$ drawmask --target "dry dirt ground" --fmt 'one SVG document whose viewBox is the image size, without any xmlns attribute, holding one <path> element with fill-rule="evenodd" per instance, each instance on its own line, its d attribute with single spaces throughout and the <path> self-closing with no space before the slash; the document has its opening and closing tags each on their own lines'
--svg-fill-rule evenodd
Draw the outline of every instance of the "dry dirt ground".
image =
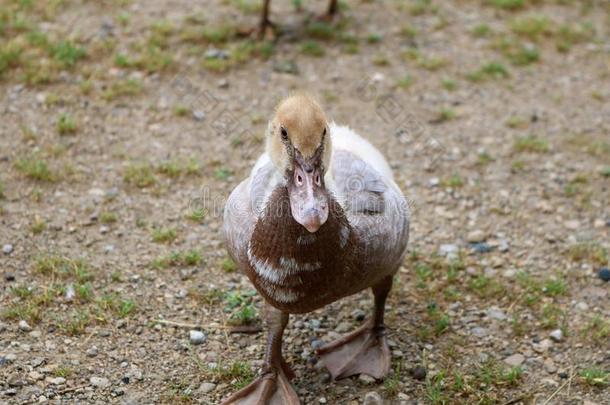
<svg viewBox="0 0 610 405">
<path fill-rule="evenodd" d="M 225 254 L 221 231 L 223 201 L 262 151 L 263 132 L 275 102 L 292 90 L 304 88 L 317 95 L 332 119 L 356 128 L 386 154 L 413 209 L 409 255 L 398 275 L 386 310 L 393 356 L 393 373 L 382 383 L 359 377 L 333 383 L 314 358 L 315 347 L 358 326 L 372 307 L 366 291 L 308 315 L 293 317 L 285 338 L 285 356 L 298 374 L 293 383 L 304 404 L 610 404 L 610 284 L 604 280 L 610 246 L 610 11 L 607 0 L 344 1 L 339 18 L 330 25 L 314 19 L 326 7 L 322 1 L 272 1 L 272 18 L 283 30 L 274 41 L 253 42 L 241 35 L 256 24 L 260 3 L 254 0 L 103 0 L 0 1 L 0 303 L 0 403 L 35 403 L 214 404 L 252 379 L 261 363 L 264 343 L 263 333 L 232 333 L 235 326 L 257 330 L 262 302 Z"/>
</svg>

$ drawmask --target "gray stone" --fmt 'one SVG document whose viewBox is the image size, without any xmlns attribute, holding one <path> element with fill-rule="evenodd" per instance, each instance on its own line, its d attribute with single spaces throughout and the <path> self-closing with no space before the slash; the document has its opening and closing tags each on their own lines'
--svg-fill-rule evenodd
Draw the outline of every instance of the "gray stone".
<svg viewBox="0 0 610 405">
<path fill-rule="evenodd" d="M 9 244 L 5 244 L 2 249 L 3 253 L 7 255 L 11 253 L 13 250 L 13 245 Z"/>
<path fill-rule="evenodd" d="M 56 385 L 61 385 L 65 384 L 66 380 L 65 378 L 61 377 L 56 377 L 48 380 L 51 384 Z"/>
<path fill-rule="evenodd" d="M 358 380 L 363 383 L 367 385 L 372 384 L 374 384 L 376 380 L 375 379 L 375 378 L 369 375 L 365 374 L 360 374 Z"/>
<path fill-rule="evenodd" d="M 216 384 L 208 382 L 205 382 L 201 384 L 198 390 L 201 393 L 206 394 L 211 392 L 215 390 L 216 388 Z"/>
<path fill-rule="evenodd" d="M 335 329 L 336 332 L 339 333 L 345 333 L 352 329 L 352 327 L 350 323 L 348 322 L 341 322 Z"/>
<path fill-rule="evenodd" d="M 557 330 L 553 330 L 550 334 L 550 337 L 553 341 L 558 342 L 560 342 L 563 338 L 563 333 L 561 329 L 555 329 Z"/>
<path fill-rule="evenodd" d="M 502 311 L 498 308 L 494 306 L 494 307 L 489 308 L 487 311 L 487 316 L 493 319 L 497 320 L 502 321 L 507 319 L 507 317 L 503 311 Z"/>
<path fill-rule="evenodd" d="M 381 397 L 377 392 L 373 391 L 366 393 L 364 400 L 364 405 L 383 405 L 383 401 Z"/>
<path fill-rule="evenodd" d="M 474 336 L 482 338 L 488 335 L 488 330 L 482 327 L 474 327 L 471 332 Z"/>
<path fill-rule="evenodd" d="M 459 249 L 457 245 L 453 244 L 442 244 L 439 249 L 439 255 L 441 256 L 445 256 L 450 259 L 453 258 L 457 258 L 457 256 Z"/>
<path fill-rule="evenodd" d="M 194 120 L 198 121 L 202 121 L 205 120 L 206 115 L 204 111 L 199 110 L 195 110 L 192 114 Z"/>
<path fill-rule="evenodd" d="M 467 241 L 470 243 L 475 243 L 482 242 L 486 239 L 485 233 L 481 230 L 474 230 L 470 232 L 469 232 L 467 236 Z"/>
<path fill-rule="evenodd" d="M 94 376 L 90 378 L 90 384 L 95 387 L 97 388 L 101 388 L 102 389 L 107 387 L 110 385 L 110 381 L 107 378 Z"/>
<path fill-rule="evenodd" d="M 521 365 L 525 361 L 525 357 L 521 354 L 520 353 L 516 353 L 504 359 L 504 362 L 509 365 L 513 367 L 516 367 Z"/>
<path fill-rule="evenodd" d="M 190 342 L 195 345 L 199 345 L 205 342 L 205 336 L 203 332 L 196 330 L 192 330 L 189 332 Z"/>
<path fill-rule="evenodd" d="M 24 332 L 30 332 L 32 329 L 30 325 L 24 320 L 20 320 L 22 321 L 19 321 L 18 326 L 19 330 L 23 331 Z"/>
</svg>

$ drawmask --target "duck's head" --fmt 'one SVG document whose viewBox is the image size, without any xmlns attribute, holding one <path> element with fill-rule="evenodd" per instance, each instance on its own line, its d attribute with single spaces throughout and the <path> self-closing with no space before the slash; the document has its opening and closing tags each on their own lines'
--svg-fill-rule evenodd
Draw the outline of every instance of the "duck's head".
<svg viewBox="0 0 610 405">
<path fill-rule="evenodd" d="M 315 232 L 328 220 L 329 206 L 329 194 L 324 183 L 324 176 L 330 163 L 332 149 L 329 129 L 326 117 L 319 104 L 310 95 L 299 93 L 283 100 L 277 107 L 274 115 L 269 123 L 266 142 L 266 149 L 272 161 L 279 171 L 285 175 L 292 215 L 295 220 L 310 232 Z"/>
</svg>

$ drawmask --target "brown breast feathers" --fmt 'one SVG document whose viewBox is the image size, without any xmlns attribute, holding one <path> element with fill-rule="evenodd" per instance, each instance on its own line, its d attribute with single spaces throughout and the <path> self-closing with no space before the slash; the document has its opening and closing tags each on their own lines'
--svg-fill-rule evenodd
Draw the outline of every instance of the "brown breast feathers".
<svg viewBox="0 0 610 405">
<path fill-rule="evenodd" d="M 260 293 L 270 304 L 284 311 L 292 313 L 302 313 L 312 311 L 353 292 L 349 284 L 354 266 L 358 261 L 356 254 L 357 236 L 350 226 L 342 209 L 334 199 L 330 198 L 329 216 L 327 221 L 316 233 L 310 233 L 292 218 L 288 194 L 285 187 L 278 187 L 271 195 L 264 213 L 257 222 L 248 247 L 248 258 L 247 275 Z"/>
</svg>

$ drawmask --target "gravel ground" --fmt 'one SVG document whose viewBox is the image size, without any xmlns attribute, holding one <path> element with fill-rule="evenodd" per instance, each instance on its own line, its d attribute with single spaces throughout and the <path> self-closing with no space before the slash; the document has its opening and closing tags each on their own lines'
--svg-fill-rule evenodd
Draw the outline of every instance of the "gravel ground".
<svg viewBox="0 0 610 405">
<path fill-rule="evenodd" d="M 366 291 L 308 315 L 292 317 L 284 340 L 286 357 L 296 373 L 295 388 L 304 404 L 610 404 L 610 275 L 607 269 L 610 238 L 610 9 L 605 1 L 347 1 L 334 24 L 319 23 L 312 17 L 326 8 L 323 1 L 307 1 L 300 12 L 288 1 L 273 1 L 272 17 L 283 29 L 276 41 L 251 42 L 239 35 L 257 23 L 258 0 L 162 1 L 125 0 L 36 2 L 0 0 L 0 333 L 0 404 L 50 403 L 135 404 L 193 403 L 214 404 L 251 380 L 261 366 L 265 340 L 260 330 L 261 300 L 225 254 L 221 231 L 223 202 L 263 150 L 262 135 L 275 103 L 292 90 L 304 88 L 317 95 L 331 118 L 364 134 L 387 156 L 413 209 L 409 256 L 400 271 L 386 310 L 394 364 L 392 374 L 382 383 L 362 377 L 333 382 L 316 361 L 315 348 L 358 326 L 371 310 L 372 302 Z"/>
</svg>

